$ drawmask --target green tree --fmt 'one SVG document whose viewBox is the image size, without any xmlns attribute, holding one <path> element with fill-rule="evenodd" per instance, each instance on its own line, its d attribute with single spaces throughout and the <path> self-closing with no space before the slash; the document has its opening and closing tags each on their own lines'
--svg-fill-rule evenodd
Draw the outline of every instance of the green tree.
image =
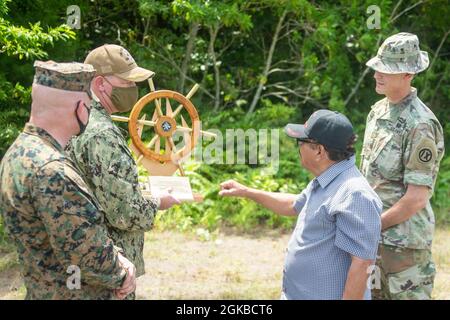
<svg viewBox="0 0 450 320">
<path fill-rule="evenodd" d="M 182 56 L 178 58 L 174 58 L 164 45 L 153 50 L 154 54 L 167 61 L 179 71 L 179 83 L 178 88 L 182 91 L 184 90 L 186 77 L 188 76 L 188 67 L 192 57 L 199 30 L 205 29 L 208 35 L 207 46 L 207 54 L 202 56 L 206 57 L 202 66 L 203 76 L 200 82 L 204 84 L 208 77 L 209 68 L 212 67 L 214 76 L 214 94 L 208 95 L 215 100 L 213 110 L 217 112 L 221 103 L 221 80 L 220 65 L 223 63 L 219 59 L 234 40 L 232 37 L 228 42 L 223 36 L 220 51 L 216 49 L 219 33 L 224 29 L 247 31 L 252 27 L 251 19 L 250 15 L 246 12 L 246 1 L 220 1 L 214 0 L 210 1 L 198 0 L 189 1 L 183 0 L 175 0 L 169 3 L 164 1 L 148 0 L 140 0 L 140 11 L 143 16 L 147 18 L 147 23 L 145 32 L 148 32 L 150 19 L 154 19 L 158 13 L 166 18 L 169 14 L 175 27 L 184 27 L 187 23 L 188 29 L 187 41 L 185 45 L 185 50 L 181 51 Z M 153 39 L 153 42 L 158 43 L 157 39 Z M 165 51 L 162 54 L 158 51 Z"/>
<path fill-rule="evenodd" d="M 75 33 L 66 25 L 61 25 L 53 28 L 49 27 L 44 31 L 39 22 L 32 24 L 26 27 L 15 25 L 7 18 L 9 0 L 0 0 L 0 55 L 11 57 L 12 59 L 23 60 L 40 59 L 47 58 L 47 53 L 44 47 L 54 45 L 56 41 L 62 40 L 64 41 L 75 38 Z M 7 72 L 3 69 L 0 73 L 0 108 L 2 112 L 0 114 L 0 121 L 2 129 L 0 132 L 0 155 L 2 156 L 8 147 L 19 133 L 23 126 L 23 122 L 18 122 L 15 118 L 17 117 L 23 121 L 28 116 L 28 112 L 22 108 L 8 108 L 12 105 L 22 105 L 27 104 L 30 100 L 30 90 L 19 83 L 13 83 L 8 80 Z"/>
</svg>

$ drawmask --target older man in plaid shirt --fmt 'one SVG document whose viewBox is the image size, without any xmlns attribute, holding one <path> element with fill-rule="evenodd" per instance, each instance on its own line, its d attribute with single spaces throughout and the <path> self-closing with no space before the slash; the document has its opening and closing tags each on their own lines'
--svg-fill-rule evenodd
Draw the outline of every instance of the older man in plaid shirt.
<svg viewBox="0 0 450 320">
<path fill-rule="evenodd" d="M 319 110 L 312 115 L 305 125 L 289 124 L 284 128 L 288 135 L 297 139 L 302 165 L 315 176 L 303 192 L 299 195 L 283 193 L 267 192 L 246 187 L 232 180 L 222 183 L 220 194 L 224 196 L 239 196 L 251 199 L 280 215 L 298 215 L 297 223 L 288 246 L 283 275 L 282 299 L 370 299 L 370 291 L 367 284 L 370 268 L 376 257 L 378 242 L 380 238 L 382 202 L 355 166 L 355 158 L 353 145 L 356 139 L 350 122 L 343 114 L 326 110 Z"/>
</svg>

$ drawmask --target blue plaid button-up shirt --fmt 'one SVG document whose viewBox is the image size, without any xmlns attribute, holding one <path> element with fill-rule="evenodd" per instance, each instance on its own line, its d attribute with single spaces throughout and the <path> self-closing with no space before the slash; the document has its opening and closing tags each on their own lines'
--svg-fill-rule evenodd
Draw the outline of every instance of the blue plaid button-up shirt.
<svg viewBox="0 0 450 320">
<path fill-rule="evenodd" d="M 361 174 L 355 165 L 355 156 L 346 160 L 340 161 L 330 167 L 318 177 L 312 180 L 307 187 L 298 197 L 294 206 L 298 214 L 297 224 L 289 242 L 286 257 L 283 278 L 283 296 L 288 299 L 342 299 L 352 255 L 364 259 L 375 259 L 381 230 L 381 222 L 382 202 Z M 370 299 L 370 290 L 366 289 L 365 299 Z"/>
</svg>

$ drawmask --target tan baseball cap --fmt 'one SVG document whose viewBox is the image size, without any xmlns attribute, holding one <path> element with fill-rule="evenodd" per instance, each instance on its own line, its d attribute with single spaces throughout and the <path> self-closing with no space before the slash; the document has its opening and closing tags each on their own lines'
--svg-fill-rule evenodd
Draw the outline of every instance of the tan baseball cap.
<svg viewBox="0 0 450 320">
<path fill-rule="evenodd" d="M 91 51 L 85 59 L 84 63 L 92 65 L 96 70 L 96 75 L 113 75 L 125 80 L 136 82 L 143 81 L 154 76 L 155 72 L 139 67 L 136 63 L 134 59 L 126 49 L 118 45 L 110 44 L 105 44 Z"/>
</svg>

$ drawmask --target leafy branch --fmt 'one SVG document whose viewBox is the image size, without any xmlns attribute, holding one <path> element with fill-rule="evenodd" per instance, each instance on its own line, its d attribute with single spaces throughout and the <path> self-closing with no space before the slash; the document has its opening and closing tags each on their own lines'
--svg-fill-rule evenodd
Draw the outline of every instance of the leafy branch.
<svg viewBox="0 0 450 320">
<path fill-rule="evenodd" d="M 9 56 L 15 56 L 20 59 L 45 58 L 47 54 L 44 49 L 44 45 L 54 45 L 55 42 L 59 40 L 64 40 L 75 39 L 75 33 L 68 25 L 63 25 L 53 28 L 48 28 L 47 32 L 44 31 L 39 22 L 34 24 L 30 24 L 28 28 L 13 25 L 8 21 L 3 18 L 0 18 L 0 53 L 5 53 Z M 0 5 L 0 11 L 2 10 Z"/>
</svg>

